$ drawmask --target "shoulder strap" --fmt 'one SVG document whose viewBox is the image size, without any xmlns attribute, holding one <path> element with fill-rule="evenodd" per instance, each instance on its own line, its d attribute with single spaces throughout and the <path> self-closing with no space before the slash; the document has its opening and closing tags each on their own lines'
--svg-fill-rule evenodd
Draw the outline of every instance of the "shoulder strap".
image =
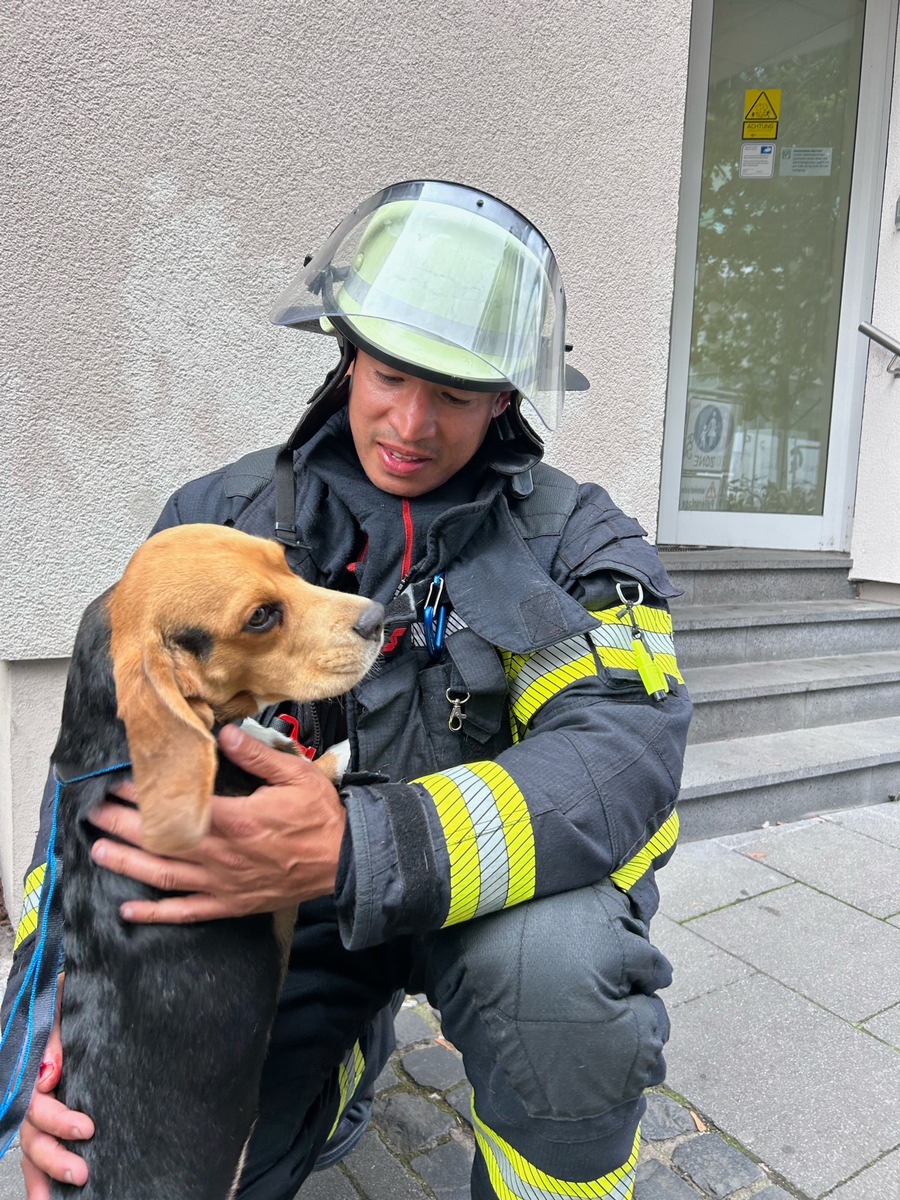
<svg viewBox="0 0 900 1200">
<path fill-rule="evenodd" d="M 564 472 L 544 463 L 537 463 L 532 470 L 533 488 L 527 495 L 511 498 L 509 505 L 510 512 L 524 539 L 529 540 L 545 536 L 560 535 L 577 502 L 579 487 L 575 480 Z"/>
<path fill-rule="evenodd" d="M 280 444 L 246 454 L 226 468 L 224 474 L 224 489 L 226 498 L 230 500 L 239 497 L 249 500 L 253 499 L 274 476 L 276 456 L 281 448 Z"/>
</svg>

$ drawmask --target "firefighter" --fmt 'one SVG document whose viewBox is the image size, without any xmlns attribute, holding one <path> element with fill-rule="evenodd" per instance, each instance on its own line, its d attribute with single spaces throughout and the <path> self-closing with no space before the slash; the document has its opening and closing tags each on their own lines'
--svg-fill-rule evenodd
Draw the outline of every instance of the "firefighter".
<svg viewBox="0 0 900 1200">
<path fill-rule="evenodd" d="M 222 521 L 282 542 L 290 567 L 314 583 L 358 592 L 386 605 L 386 636 L 377 668 L 341 702 L 277 706 L 264 720 L 296 728 L 316 753 L 346 740 L 348 773 L 338 792 L 303 758 L 288 760 L 231 726 L 220 734 L 224 752 L 270 785 L 241 803 L 213 797 L 213 831 L 191 856 L 162 860 L 142 850 L 139 813 L 111 798 L 96 814 L 98 864 L 179 894 L 125 905 L 126 921 L 182 922 L 300 905 L 289 969 L 263 1076 L 258 1120 L 239 1187 L 240 1200 L 290 1200 L 310 1172 L 332 1164 L 360 1138 L 371 1108 L 372 1086 L 392 1046 L 392 1003 L 403 990 L 427 993 L 473 1084 L 476 1150 L 471 1187 L 475 1199 L 631 1195 L 646 1087 L 662 1081 L 668 1022 L 658 991 L 671 981 L 670 965 L 647 937 L 658 900 L 653 874 L 670 856 L 678 833 L 675 809 L 690 707 L 676 661 L 667 601 L 675 592 L 644 532 L 596 483 L 580 484 L 544 463 L 536 422 L 554 427 L 565 395 L 565 297 L 560 273 L 548 242 L 523 215 L 484 191 L 444 181 L 414 181 L 382 189 L 344 219 L 276 303 L 275 323 L 334 337 L 341 355 L 284 446 L 254 454 L 176 491 L 156 525 Z M 46 1196 L 47 1175 L 84 1182 L 85 1163 L 55 1139 L 91 1136 L 90 1114 L 69 1113 L 52 1097 L 62 1055 L 54 1032 L 21 1134 L 31 1200 Z M 7 1000 L 26 966 L 32 934 L 17 949 Z"/>
</svg>

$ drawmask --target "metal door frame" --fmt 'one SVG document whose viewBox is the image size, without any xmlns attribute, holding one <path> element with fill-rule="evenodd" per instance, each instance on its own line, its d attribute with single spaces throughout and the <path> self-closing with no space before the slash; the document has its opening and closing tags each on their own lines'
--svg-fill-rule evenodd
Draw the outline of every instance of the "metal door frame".
<svg viewBox="0 0 900 1200">
<path fill-rule="evenodd" d="M 828 450 L 824 510 L 821 516 L 694 511 L 678 512 L 686 408 L 703 155 L 712 35 L 713 0 L 693 0 L 681 189 L 680 193 L 665 429 L 663 446 L 658 541 L 671 544 L 824 550 L 848 550 L 855 492 L 869 341 L 858 332 L 859 322 L 871 316 L 881 218 L 897 22 L 898 0 L 867 0 L 862 50 L 860 88 Z"/>
</svg>

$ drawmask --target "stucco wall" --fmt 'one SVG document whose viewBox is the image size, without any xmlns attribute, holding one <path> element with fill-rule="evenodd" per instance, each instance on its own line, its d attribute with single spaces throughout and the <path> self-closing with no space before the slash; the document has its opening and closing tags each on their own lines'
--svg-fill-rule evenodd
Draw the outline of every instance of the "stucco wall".
<svg viewBox="0 0 900 1200">
<path fill-rule="evenodd" d="M 9 50 L 5 101 L 7 182 L 0 304 L 6 345 L 0 450 L 0 660 L 65 657 L 84 603 L 113 581 L 175 484 L 255 447 L 282 439 L 329 361 L 330 344 L 267 325 L 269 303 L 324 235 L 359 199 L 392 180 L 428 176 L 462 179 L 496 193 L 531 215 L 557 251 L 568 287 L 573 362 L 593 378 L 593 391 L 573 399 L 564 427 L 549 441 L 552 459 L 579 475 L 598 478 L 652 530 L 657 507 L 690 8 L 689 0 L 651 0 L 637 8 L 610 0 L 530 0 L 508 7 L 463 0 L 434 3 L 286 0 L 234 0 L 211 4 L 38 2 L 0 13 L 0 38 Z M 11 783 L 17 804 L 35 804 L 43 767 Z"/>
<path fill-rule="evenodd" d="M 900 585 L 900 470 L 900 380 L 885 371 L 892 354 L 878 345 L 871 342 L 868 363 L 854 523 L 851 550 L 856 578 Z M 895 228 L 895 207 L 900 197 L 900 89 L 895 85 L 893 96 L 872 324 L 900 341 L 900 233 Z M 900 44 L 899 40 L 893 79 L 900 79 Z"/>
</svg>

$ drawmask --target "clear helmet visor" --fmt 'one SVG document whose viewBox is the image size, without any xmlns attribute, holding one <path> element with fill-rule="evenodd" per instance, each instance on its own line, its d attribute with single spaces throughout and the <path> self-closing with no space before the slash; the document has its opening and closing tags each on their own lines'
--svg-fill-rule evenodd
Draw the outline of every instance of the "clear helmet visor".
<svg viewBox="0 0 900 1200">
<path fill-rule="evenodd" d="M 523 216 L 495 198 L 461 185 L 430 180 L 391 185 L 349 214 L 278 299 L 270 317 L 276 325 L 335 328 L 359 348 L 405 371 L 467 390 L 517 390 L 547 428 L 555 428 L 564 399 L 565 293 L 552 251 L 541 234 Z"/>
</svg>

